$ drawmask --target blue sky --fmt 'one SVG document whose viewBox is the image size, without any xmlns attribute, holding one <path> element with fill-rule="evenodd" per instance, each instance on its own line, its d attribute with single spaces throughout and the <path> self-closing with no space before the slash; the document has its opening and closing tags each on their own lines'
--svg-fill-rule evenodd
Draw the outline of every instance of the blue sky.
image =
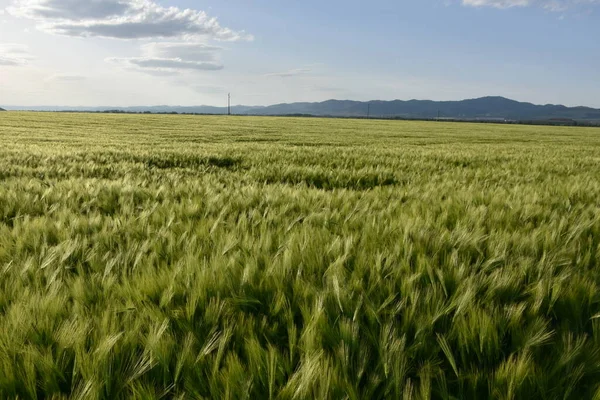
<svg viewBox="0 0 600 400">
<path fill-rule="evenodd" d="M 224 104 L 227 92 L 232 92 L 234 104 L 258 105 L 298 101 L 320 101 L 332 98 L 363 100 L 415 99 L 455 100 L 496 94 L 528 102 L 600 106 L 600 0 L 425 0 L 319 1 L 231 0 L 225 1 L 153 0 L 0 0 L 0 105 L 175 105 Z"/>
</svg>

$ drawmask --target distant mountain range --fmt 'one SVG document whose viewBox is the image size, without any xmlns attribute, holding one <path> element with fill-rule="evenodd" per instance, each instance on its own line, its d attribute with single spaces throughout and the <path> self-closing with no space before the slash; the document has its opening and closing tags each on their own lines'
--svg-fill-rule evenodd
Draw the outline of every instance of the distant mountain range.
<svg viewBox="0 0 600 400">
<path fill-rule="evenodd" d="M 0 108 L 0 112 L 5 111 L 7 111 L 2 108 Z"/>
<path fill-rule="evenodd" d="M 458 101 L 401 100 L 364 102 L 343 100 L 331 100 L 314 103 L 299 103 L 279 104 L 268 106 L 232 106 L 232 113 L 244 115 L 303 115 L 345 117 L 390 117 L 423 119 L 438 118 L 495 120 L 493 119 L 521 120 L 573 119 L 579 121 L 600 121 L 600 109 L 585 107 L 568 107 L 561 105 L 537 105 L 530 103 L 520 102 L 502 97 L 485 97 L 481 98 Z M 9 110 L 62 111 L 90 111 L 97 112 L 108 111 L 166 113 L 227 114 L 227 107 L 197 106 L 148 106 L 126 107 L 72 107 L 47 106 L 43 107 L 4 107 Z"/>
</svg>

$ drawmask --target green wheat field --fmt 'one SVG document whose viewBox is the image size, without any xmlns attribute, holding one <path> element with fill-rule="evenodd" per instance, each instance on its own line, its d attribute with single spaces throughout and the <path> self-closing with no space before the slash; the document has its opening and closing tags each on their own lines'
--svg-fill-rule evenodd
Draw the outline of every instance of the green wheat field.
<svg viewBox="0 0 600 400">
<path fill-rule="evenodd" d="M 600 399 L 600 129 L 422 122 L 283 118 L 28 113 L 7 112 L 0 115 L 0 399 Z"/>
</svg>

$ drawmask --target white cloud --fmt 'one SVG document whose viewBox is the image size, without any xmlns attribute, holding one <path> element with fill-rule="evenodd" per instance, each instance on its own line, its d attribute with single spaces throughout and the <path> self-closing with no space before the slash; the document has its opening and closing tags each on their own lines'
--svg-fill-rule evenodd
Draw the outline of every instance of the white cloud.
<svg viewBox="0 0 600 400">
<path fill-rule="evenodd" d="M 0 66 L 18 66 L 22 65 L 22 62 L 13 58 L 8 57 L 1 55 L 0 56 Z"/>
<path fill-rule="evenodd" d="M 16 0 L 14 6 L 9 8 L 10 12 L 15 15 L 33 19 L 62 19 L 66 20 L 89 19 L 100 19 L 125 14 L 133 11 L 137 2 L 125 0 L 24 0 Z"/>
<path fill-rule="evenodd" d="M 22 44 L 10 43 L 2 43 L 4 44 L 0 44 L 0 52 L 2 52 L 6 54 L 8 53 L 17 55 L 21 55 L 25 56 L 29 55 L 28 46 Z"/>
<path fill-rule="evenodd" d="M 27 46 L 19 44 L 8 43 L 6 44 L 0 44 L 0 66 L 22 66 L 26 64 L 33 59 L 32 55 L 29 52 Z"/>
<path fill-rule="evenodd" d="M 522 7 L 531 5 L 532 0 L 462 0 L 463 5 L 476 7 L 489 6 L 499 8 Z"/>
<path fill-rule="evenodd" d="M 222 94 L 227 92 L 226 88 L 222 86 L 208 85 L 199 85 L 191 84 L 186 81 L 181 81 L 180 85 L 192 90 L 197 93 L 204 94 Z"/>
<path fill-rule="evenodd" d="M 537 6 L 550 11 L 564 11 L 574 6 L 596 5 L 600 4 L 600 0 L 462 0 L 462 4 L 466 6 L 479 7 L 492 7 L 504 9 L 504 8 L 523 7 Z"/>
<path fill-rule="evenodd" d="M 148 57 L 161 58 L 179 58 L 191 61 L 215 61 L 217 53 L 221 51 L 221 47 L 207 45 L 203 43 L 175 42 L 154 42 L 143 45 L 142 48 L 143 53 Z"/>
<path fill-rule="evenodd" d="M 143 70 L 160 71 L 180 71 L 184 70 L 197 71 L 211 71 L 223 69 L 223 66 L 214 62 L 207 62 L 189 61 L 178 58 L 153 58 L 140 57 L 136 58 L 110 58 L 106 60 L 110 62 L 123 63 L 130 66 L 139 68 Z"/>
<path fill-rule="evenodd" d="M 219 54 L 222 48 L 201 43 L 175 42 L 154 42 L 143 45 L 141 48 L 143 57 L 119 58 L 109 58 L 106 61 L 120 65 L 124 67 L 153 75 L 163 76 L 168 75 L 176 75 L 182 72 L 215 71 L 223 69 L 224 67 L 219 60 Z"/>
<path fill-rule="evenodd" d="M 163 7 L 150 0 L 15 0 L 14 5 L 7 10 L 13 15 L 33 19 L 39 22 L 38 29 L 57 34 L 80 37 L 100 37 L 124 39 L 174 38 L 201 36 L 223 41 L 253 40 L 252 36 L 242 31 L 236 31 L 221 26 L 216 18 L 208 16 L 205 11 L 172 7 Z"/>
<path fill-rule="evenodd" d="M 314 90 L 318 92 L 335 93 L 343 93 L 348 92 L 348 89 L 343 88 L 339 87 L 325 86 L 314 86 Z"/>
<path fill-rule="evenodd" d="M 87 80 L 87 77 L 79 75 L 56 74 L 55 74 L 46 78 L 47 83 L 48 82 L 53 82 L 72 83 L 81 82 Z"/>
<path fill-rule="evenodd" d="M 278 72 L 266 74 L 265 76 L 270 77 L 280 77 L 285 78 L 308 74 L 312 72 L 312 70 L 308 68 L 296 68 L 298 69 L 287 70 L 289 71 Z"/>
</svg>

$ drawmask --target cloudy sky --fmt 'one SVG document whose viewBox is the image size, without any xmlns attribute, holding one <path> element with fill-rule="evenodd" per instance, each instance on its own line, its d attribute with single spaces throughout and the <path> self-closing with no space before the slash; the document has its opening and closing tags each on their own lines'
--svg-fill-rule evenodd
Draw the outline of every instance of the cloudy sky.
<svg viewBox="0 0 600 400">
<path fill-rule="evenodd" d="M 380 99 L 420 99 L 453 100 L 496 94 L 525 101 L 600 107 L 600 0 L 313 0 L 0 0 L 0 105 L 59 105 L 82 106 L 107 105 L 223 105 L 230 90 L 235 104 L 258 105 L 298 101 L 319 101 L 332 98 L 361 100 Z"/>
</svg>

